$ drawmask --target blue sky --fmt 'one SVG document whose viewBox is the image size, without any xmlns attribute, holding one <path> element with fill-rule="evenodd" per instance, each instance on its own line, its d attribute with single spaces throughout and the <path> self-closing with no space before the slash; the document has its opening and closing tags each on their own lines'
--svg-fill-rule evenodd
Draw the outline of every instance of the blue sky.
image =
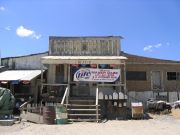
<svg viewBox="0 0 180 135">
<path fill-rule="evenodd" d="M 180 61 L 180 0 L 28 0 L 0 0 L 0 48 L 2 57 L 13 56 L 17 56 L 47 51 L 48 49 L 48 40 L 49 36 L 107 36 L 111 35 L 124 37 L 121 43 L 122 50 L 126 52 L 143 56 L 165 59 L 177 60 Z"/>
</svg>

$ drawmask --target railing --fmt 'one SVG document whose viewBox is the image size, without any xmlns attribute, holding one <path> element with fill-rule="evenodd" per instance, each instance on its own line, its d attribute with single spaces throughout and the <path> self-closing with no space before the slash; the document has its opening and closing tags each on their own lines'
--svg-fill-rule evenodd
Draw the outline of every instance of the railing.
<svg viewBox="0 0 180 135">
<path fill-rule="evenodd" d="M 66 89 L 61 102 L 62 106 L 64 103 L 65 99 L 68 95 L 67 96 L 69 88 L 70 87 L 66 87 Z"/>
<path fill-rule="evenodd" d="M 52 99 L 54 98 L 55 100 L 56 101 L 61 102 L 62 100 L 62 98 L 64 94 L 65 93 L 59 91 L 64 91 L 67 86 L 68 88 L 68 84 L 58 83 L 42 83 L 41 86 L 41 94 L 42 98 L 41 102 L 50 102 L 48 101 L 53 102 Z M 51 99 L 49 98 L 51 95 L 53 98 L 51 98 Z"/>
<path fill-rule="evenodd" d="M 26 106 L 31 102 L 33 101 L 33 97 L 32 99 L 30 99 L 22 104 L 19 108 L 21 110 L 23 110 L 25 107 Z"/>
<path fill-rule="evenodd" d="M 54 83 L 56 84 L 50 83 L 42 83 L 42 86 L 67 86 L 69 84 L 60 84 Z"/>
</svg>

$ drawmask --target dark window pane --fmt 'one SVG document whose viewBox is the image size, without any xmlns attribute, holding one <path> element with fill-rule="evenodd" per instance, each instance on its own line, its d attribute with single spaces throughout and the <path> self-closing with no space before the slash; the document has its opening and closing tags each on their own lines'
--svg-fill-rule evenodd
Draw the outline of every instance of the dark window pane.
<svg viewBox="0 0 180 135">
<path fill-rule="evenodd" d="M 180 72 L 177 72 L 177 80 L 180 80 Z"/>
<path fill-rule="evenodd" d="M 167 72 L 167 80 L 176 80 L 176 72 Z"/>
<path fill-rule="evenodd" d="M 142 71 L 128 71 L 127 70 L 126 75 L 127 80 L 146 80 L 146 72 Z"/>
</svg>

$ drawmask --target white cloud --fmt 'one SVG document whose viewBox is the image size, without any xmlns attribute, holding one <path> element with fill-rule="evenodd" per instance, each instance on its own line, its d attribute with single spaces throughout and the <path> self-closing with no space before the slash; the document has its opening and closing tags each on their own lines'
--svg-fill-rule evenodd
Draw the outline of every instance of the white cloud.
<svg viewBox="0 0 180 135">
<path fill-rule="evenodd" d="M 40 39 L 42 35 L 38 34 L 40 35 L 34 34 L 33 33 L 33 38 L 39 39 L 39 37 Z"/>
<path fill-rule="evenodd" d="M 16 30 L 16 34 L 20 37 L 31 37 L 37 39 L 41 38 L 41 35 L 40 34 L 36 34 L 35 31 L 28 29 L 22 26 L 19 26 Z"/>
<path fill-rule="evenodd" d="M 12 27 L 8 26 L 4 28 L 6 29 L 4 30 L 10 31 L 12 29 L 10 28 Z"/>
<path fill-rule="evenodd" d="M 142 49 L 145 51 L 152 51 L 153 46 L 149 45 L 147 46 L 146 46 Z"/>
<path fill-rule="evenodd" d="M 2 6 L 0 6 L 0 11 L 4 11 L 6 9 Z"/>
<path fill-rule="evenodd" d="M 156 48 L 158 48 L 162 46 L 162 44 L 160 43 L 156 45 L 153 46 Z"/>
<path fill-rule="evenodd" d="M 32 36 L 34 32 L 34 31 L 27 29 L 22 26 L 19 26 L 16 30 L 16 34 L 21 37 L 25 37 Z"/>
<path fill-rule="evenodd" d="M 148 51 L 151 52 L 155 49 L 157 49 L 163 46 L 161 45 L 163 44 L 159 43 L 155 45 L 148 45 L 143 48 L 144 51 Z"/>
</svg>

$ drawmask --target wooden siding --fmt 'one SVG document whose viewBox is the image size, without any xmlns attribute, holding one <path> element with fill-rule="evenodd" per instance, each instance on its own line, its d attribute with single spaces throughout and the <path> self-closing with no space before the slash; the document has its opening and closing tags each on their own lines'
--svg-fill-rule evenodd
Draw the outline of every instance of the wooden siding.
<svg viewBox="0 0 180 135">
<path fill-rule="evenodd" d="M 133 80 L 127 80 L 127 89 L 130 91 L 148 91 L 152 90 L 151 85 L 151 72 L 154 71 L 160 71 L 162 74 L 162 90 L 167 91 L 173 91 L 180 90 L 180 80 L 167 80 L 167 72 L 180 72 L 180 65 L 176 65 L 166 64 L 165 65 L 161 64 L 127 64 L 127 71 L 145 71 L 147 76 L 147 80 L 143 81 Z"/>
<path fill-rule="evenodd" d="M 63 56 L 103 56 L 119 56 L 120 48 L 120 37 L 50 37 L 49 40 L 49 51 L 50 55 Z"/>
</svg>

